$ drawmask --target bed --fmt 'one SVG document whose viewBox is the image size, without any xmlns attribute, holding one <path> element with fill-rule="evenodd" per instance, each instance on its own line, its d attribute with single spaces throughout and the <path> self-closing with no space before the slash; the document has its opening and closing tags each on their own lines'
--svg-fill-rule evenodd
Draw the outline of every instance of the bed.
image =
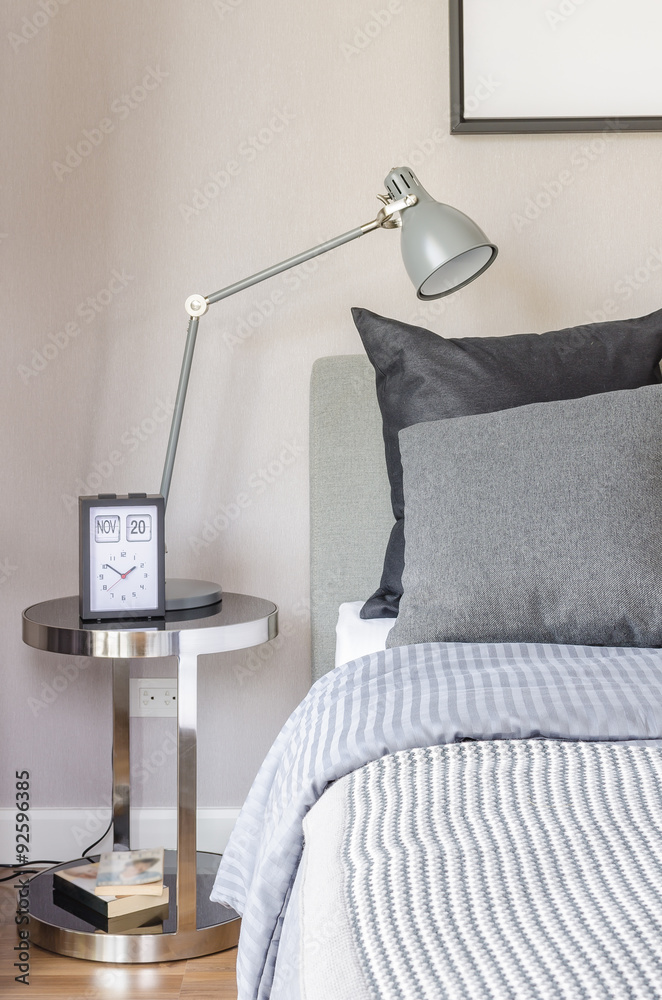
<svg viewBox="0 0 662 1000">
<path fill-rule="evenodd" d="M 361 311 L 355 316 L 368 356 L 331 357 L 315 362 L 311 384 L 311 590 L 314 685 L 282 729 L 259 772 L 220 866 L 212 898 L 234 907 L 243 917 L 237 969 L 240 1000 L 493 1000 L 602 1000 L 662 997 L 662 590 L 656 505 L 662 490 L 662 313 L 618 324 L 595 324 L 549 334 L 450 342 Z M 464 412 L 437 412 L 438 386 L 429 382 L 435 365 L 452 384 L 453 407 L 478 387 Z M 392 399 L 410 408 L 398 428 Z"/>
</svg>

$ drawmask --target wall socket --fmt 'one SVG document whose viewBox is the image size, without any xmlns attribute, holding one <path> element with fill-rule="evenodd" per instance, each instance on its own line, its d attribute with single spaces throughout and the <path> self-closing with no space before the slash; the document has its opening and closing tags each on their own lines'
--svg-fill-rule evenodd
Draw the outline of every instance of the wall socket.
<svg viewBox="0 0 662 1000">
<path fill-rule="evenodd" d="M 130 678 L 130 717 L 177 717 L 177 678 L 170 678 Z"/>
</svg>

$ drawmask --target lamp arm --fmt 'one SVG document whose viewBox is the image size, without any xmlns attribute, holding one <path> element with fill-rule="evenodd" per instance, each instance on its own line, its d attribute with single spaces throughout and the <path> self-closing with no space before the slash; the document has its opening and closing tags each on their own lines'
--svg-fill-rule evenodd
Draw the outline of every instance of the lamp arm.
<svg viewBox="0 0 662 1000">
<path fill-rule="evenodd" d="M 167 507 L 167 503 L 184 407 L 195 346 L 199 321 L 198 317 L 191 316 L 189 320 L 186 342 L 169 436 L 161 483 L 160 492 L 164 499 L 164 508 Z"/>
<path fill-rule="evenodd" d="M 189 296 L 186 303 L 186 309 L 190 316 L 183 359 L 163 470 L 160 492 L 167 504 L 186 396 L 200 317 L 206 313 L 208 306 L 223 299 L 347 243 L 379 228 L 394 228 L 399 224 L 398 213 L 417 203 L 417 196 L 410 195 L 396 201 L 387 202 L 374 220 L 237 282 L 207 296 L 196 294 Z"/>
</svg>

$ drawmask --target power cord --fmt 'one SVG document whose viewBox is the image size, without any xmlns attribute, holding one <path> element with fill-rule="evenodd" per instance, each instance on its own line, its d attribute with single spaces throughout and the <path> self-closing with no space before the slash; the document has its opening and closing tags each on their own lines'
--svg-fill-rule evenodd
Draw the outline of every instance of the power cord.
<svg viewBox="0 0 662 1000">
<path fill-rule="evenodd" d="M 16 878 L 17 874 L 22 872 L 31 875 L 38 874 L 37 869 L 33 869 L 34 865 L 58 866 L 66 863 L 71 864 L 81 860 L 89 860 L 86 856 L 90 850 L 102 841 L 109 831 L 113 822 L 111 811 L 111 817 L 107 827 L 100 837 L 91 844 L 84 850 L 79 858 L 74 858 L 67 862 L 48 860 L 27 861 L 23 864 L 18 863 L 14 864 L 0 863 L 0 869 L 13 869 L 13 874 L 0 878 L 0 883 L 10 881 Z"/>
<path fill-rule="evenodd" d="M 0 883 L 10 881 L 16 878 L 21 871 L 31 875 L 37 873 L 37 869 L 31 869 L 31 865 L 43 865 L 56 866 L 63 862 L 48 860 L 37 860 L 39 861 L 26 862 L 25 865 L 0 863 L 0 868 L 5 869 L 14 869 L 11 875 L 0 878 Z"/>
<path fill-rule="evenodd" d="M 103 840 L 111 828 L 113 822 L 112 815 L 108 825 L 106 829 L 99 838 L 87 847 L 82 853 L 81 858 L 85 858 L 89 851 Z"/>
<path fill-rule="evenodd" d="M 107 827 L 100 837 L 87 847 L 82 853 L 80 857 L 72 859 L 68 862 L 45 860 L 28 861 L 23 864 L 12 864 L 0 863 L 0 868 L 9 869 L 13 869 L 13 874 L 0 878 L 0 883 L 13 880 L 20 872 L 31 875 L 39 873 L 32 867 L 35 865 L 58 866 L 66 863 L 71 864 L 81 860 L 90 860 L 86 856 L 94 847 L 102 841 L 109 831 L 112 825 L 112 817 Z"/>
</svg>

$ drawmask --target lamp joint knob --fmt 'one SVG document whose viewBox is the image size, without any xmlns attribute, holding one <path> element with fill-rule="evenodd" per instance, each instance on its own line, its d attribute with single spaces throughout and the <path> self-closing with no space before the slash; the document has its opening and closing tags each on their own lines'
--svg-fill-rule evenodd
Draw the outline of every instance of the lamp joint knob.
<svg viewBox="0 0 662 1000">
<path fill-rule="evenodd" d="M 192 317 L 201 317 L 208 311 L 208 303 L 206 298 L 200 294 L 193 294 L 187 298 L 185 305 L 186 312 Z"/>
</svg>

